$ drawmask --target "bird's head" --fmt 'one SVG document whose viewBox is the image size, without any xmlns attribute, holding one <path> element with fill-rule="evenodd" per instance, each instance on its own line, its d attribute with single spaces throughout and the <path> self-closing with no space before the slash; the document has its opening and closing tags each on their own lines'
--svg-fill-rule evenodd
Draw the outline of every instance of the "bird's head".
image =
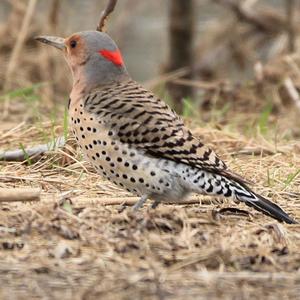
<svg viewBox="0 0 300 300">
<path fill-rule="evenodd" d="M 95 31 L 84 31 L 73 34 L 69 37 L 65 38 L 50 36 L 40 36 L 35 39 L 41 42 L 53 46 L 63 51 L 66 60 L 71 70 L 72 70 L 74 83 L 79 81 L 83 81 L 88 85 L 95 86 L 102 85 L 121 80 L 127 76 L 127 72 L 120 51 L 115 43 L 106 33 Z"/>
</svg>

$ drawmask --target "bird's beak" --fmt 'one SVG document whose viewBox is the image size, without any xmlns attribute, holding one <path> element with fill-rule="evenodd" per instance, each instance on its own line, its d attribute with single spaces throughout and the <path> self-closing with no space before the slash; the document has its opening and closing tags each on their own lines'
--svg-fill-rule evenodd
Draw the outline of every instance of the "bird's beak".
<svg viewBox="0 0 300 300">
<path fill-rule="evenodd" d="M 60 37 L 50 36 L 39 36 L 35 38 L 38 41 L 55 47 L 61 50 L 63 50 L 65 47 L 65 39 Z"/>
</svg>

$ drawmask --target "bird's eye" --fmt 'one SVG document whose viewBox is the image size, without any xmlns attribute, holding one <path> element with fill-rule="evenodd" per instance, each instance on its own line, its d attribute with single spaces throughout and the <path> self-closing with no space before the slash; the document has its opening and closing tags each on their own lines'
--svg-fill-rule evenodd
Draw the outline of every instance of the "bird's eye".
<svg viewBox="0 0 300 300">
<path fill-rule="evenodd" d="M 70 42 L 70 46 L 71 48 L 75 48 L 77 45 L 77 41 L 73 40 Z"/>
</svg>

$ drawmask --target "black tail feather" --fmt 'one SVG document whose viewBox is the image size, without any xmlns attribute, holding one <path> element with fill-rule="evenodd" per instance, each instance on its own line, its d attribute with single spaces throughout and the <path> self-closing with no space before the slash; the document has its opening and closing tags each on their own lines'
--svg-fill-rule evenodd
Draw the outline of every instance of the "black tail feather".
<svg viewBox="0 0 300 300">
<path fill-rule="evenodd" d="M 236 196 L 238 200 L 242 201 L 247 205 L 254 208 L 268 216 L 270 216 L 277 220 L 281 222 L 284 222 L 290 224 L 295 224 L 299 223 L 297 222 L 285 212 L 280 207 L 269 200 L 255 193 L 248 188 L 247 187 L 247 191 L 252 194 L 255 198 L 253 199 L 246 197 L 243 193 L 241 197 L 238 191 L 236 191 Z"/>
</svg>

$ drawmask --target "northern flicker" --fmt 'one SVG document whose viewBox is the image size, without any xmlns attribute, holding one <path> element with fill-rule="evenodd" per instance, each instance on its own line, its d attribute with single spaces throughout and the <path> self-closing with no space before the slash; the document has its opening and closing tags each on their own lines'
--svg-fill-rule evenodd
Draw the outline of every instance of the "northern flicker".
<svg viewBox="0 0 300 300">
<path fill-rule="evenodd" d="M 140 197 L 134 208 L 138 210 L 148 198 L 154 200 L 153 207 L 164 201 L 180 201 L 190 193 L 195 193 L 229 197 L 246 204 L 278 220 L 288 223 L 297 223 L 276 204 L 252 191 L 243 178 L 227 169 L 225 163 L 186 128 L 181 118 L 166 104 L 152 93 L 130 78 L 123 61 L 122 56 L 116 44 L 107 34 L 96 31 L 86 31 L 76 33 L 65 39 L 57 37 L 45 36 L 37 37 L 38 41 L 51 45 L 63 51 L 66 60 L 73 74 L 73 87 L 70 95 L 69 110 L 73 132 L 86 158 L 102 176 L 115 184 Z"/>
</svg>

